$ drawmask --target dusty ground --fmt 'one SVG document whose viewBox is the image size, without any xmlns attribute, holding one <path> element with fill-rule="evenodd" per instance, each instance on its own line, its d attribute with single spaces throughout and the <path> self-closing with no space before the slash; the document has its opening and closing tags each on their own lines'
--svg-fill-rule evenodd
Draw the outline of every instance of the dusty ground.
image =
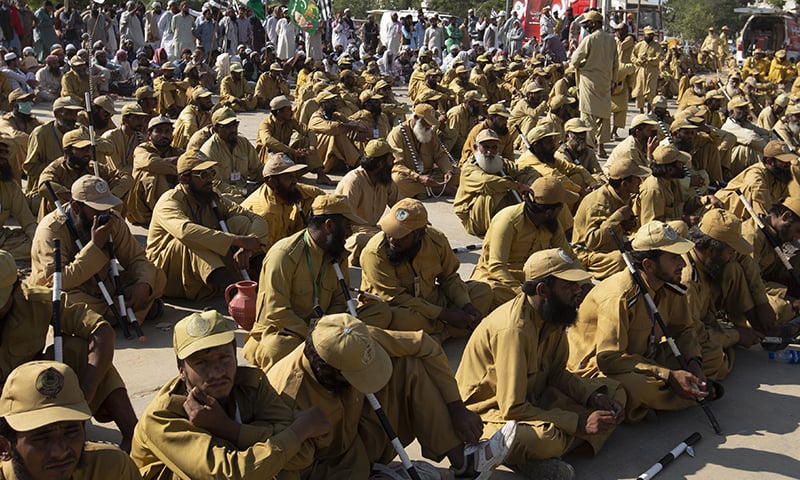
<svg viewBox="0 0 800 480">
<path fill-rule="evenodd" d="M 785 479 L 800 478 L 800 461 L 796 458 L 800 440 L 797 408 L 800 389 L 796 382 L 799 366 L 771 363 L 764 352 L 757 348 L 748 351 L 738 350 L 735 370 L 725 382 L 726 396 L 711 406 L 723 428 L 725 436 L 716 436 L 699 407 L 678 413 L 662 413 L 638 425 L 621 426 L 596 458 L 573 456 L 566 458 L 575 466 L 580 479 L 612 479 L 635 478 L 693 432 L 700 432 L 704 438 L 695 446 L 696 457 L 682 456 L 659 475 L 662 479 L 695 479 L 721 478 L 734 479 Z M 149 340 L 143 344 L 117 337 L 115 364 L 125 380 L 136 412 L 140 414 L 163 384 L 177 374 L 172 346 L 172 325 L 189 313 L 209 306 L 228 314 L 222 298 L 200 304 L 167 299 L 164 317 L 143 327 Z M 453 247 L 478 243 L 479 239 L 466 234 L 453 212 L 451 199 L 426 202 L 432 224 L 447 234 Z M 240 132 L 254 142 L 258 126 L 265 113 L 240 114 Z M 112 424 L 92 425 L 89 432 L 91 438 L 118 442 L 119 434 Z M 444 345 L 453 367 L 457 367 L 465 340 L 450 340 Z M 478 258 L 478 252 L 460 253 L 462 278 L 468 277 Z M 501 479 L 521 478 L 509 472 L 497 472 L 492 478 Z M 49 112 L 37 105 L 34 111 L 41 119 L 50 118 Z M 146 230 L 134 227 L 134 232 L 143 244 L 146 240 Z M 360 271 L 351 268 L 352 285 L 359 285 Z M 412 457 L 421 458 L 418 444 L 408 447 Z M 238 331 L 237 338 L 240 346 L 244 341 L 245 331 Z M 118 111 L 124 102 L 117 102 Z"/>
</svg>

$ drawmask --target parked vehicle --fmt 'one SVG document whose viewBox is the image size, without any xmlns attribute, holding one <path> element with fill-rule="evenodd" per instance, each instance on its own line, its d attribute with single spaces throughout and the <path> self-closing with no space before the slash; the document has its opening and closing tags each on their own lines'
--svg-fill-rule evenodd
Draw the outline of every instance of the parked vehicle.
<svg viewBox="0 0 800 480">
<path fill-rule="evenodd" d="M 745 59 L 750 56 L 755 49 L 759 48 L 767 52 L 772 52 L 782 49 L 787 50 L 787 58 L 794 62 L 800 60 L 800 25 L 797 18 L 791 14 L 780 9 L 762 8 L 736 8 L 735 13 L 750 14 L 736 40 L 736 59 L 737 65 L 742 65 Z"/>
</svg>

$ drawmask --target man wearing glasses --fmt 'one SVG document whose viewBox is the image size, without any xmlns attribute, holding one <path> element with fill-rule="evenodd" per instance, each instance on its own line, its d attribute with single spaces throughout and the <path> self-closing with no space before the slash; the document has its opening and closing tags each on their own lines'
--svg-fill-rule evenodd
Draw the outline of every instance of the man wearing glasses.
<svg viewBox="0 0 800 480">
<path fill-rule="evenodd" d="M 179 184 L 162 195 L 154 208 L 147 241 L 147 256 L 166 273 L 168 282 L 164 296 L 197 300 L 220 294 L 229 285 L 241 279 L 238 271 L 250 269 L 252 278 L 260 269 L 260 261 L 263 257 L 263 247 L 268 241 L 268 226 L 264 219 L 220 195 L 214 188 L 217 162 L 211 160 L 199 151 L 191 151 L 184 154 L 178 159 L 177 165 Z M 226 221 L 230 234 L 219 230 L 220 220 Z"/>
</svg>

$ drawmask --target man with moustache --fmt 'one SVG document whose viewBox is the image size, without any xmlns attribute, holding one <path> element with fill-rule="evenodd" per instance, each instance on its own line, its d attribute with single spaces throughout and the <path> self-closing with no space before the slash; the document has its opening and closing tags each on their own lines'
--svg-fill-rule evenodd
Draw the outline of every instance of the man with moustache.
<svg viewBox="0 0 800 480">
<path fill-rule="evenodd" d="M 79 105 L 83 105 L 85 100 L 85 95 L 89 90 L 89 77 L 90 73 L 88 63 L 80 56 L 75 54 L 69 62 L 71 68 L 61 77 L 61 95 L 64 97 L 69 97 Z M 93 98 L 99 96 L 97 81 L 92 84 L 93 89 L 92 94 Z"/>
<path fill-rule="evenodd" d="M 617 145 L 611 153 L 606 164 L 606 168 L 613 164 L 618 157 L 627 158 L 632 158 L 638 165 L 646 167 L 650 165 L 653 151 L 658 144 L 658 123 L 647 115 L 643 114 L 638 114 L 631 120 L 631 125 L 628 131 L 629 136 Z"/>
<path fill-rule="evenodd" d="M 243 68 L 241 63 L 232 63 L 230 67 L 230 73 L 221 80 L 220 87 L 220 96 L 219 103 L 233 109 L 237 112 L 245 112 L 255 110 L 258 100 L 254 95 L 254 90 L 243 77 Z"/>
<path fill-rule="evenodd" d="M 14 146 L 13 140 L 6 137 L 0 137 L 0 204 L 3 208 L 0 212 L 0 248 L 12 254 L 18 260 L 29 260 L 32 242 L 36 228 L 36 219 L 31 212 L 27 201 L 23 193 L 19 182 L 10 163 Z M 4 225 L 11 216 L 21 228 L 10 228 Z"/>
<path fill-rule="evenodd" d="M 589 292 L 580 305 L 577 322 L 567 330 L 570 352 L 566 367 L 572 372 L 587 378 L 607 377 L 621 383 L 627 394 L 625 420 L 633 422 L 641 421 L 650 410 L 681 410 L 694 406 L 699 399 L 713 398 L 703 370 L 702 351 L 686 297 L 674 285 L 679 284 L 686 262 L 681 257 L 695 247 L 693 243 L 683 238 L 670 226 L 659 220 L 641 226 L 631 244 L 633 261 L 677 346 L 688 365 L 688 370 L 681 370 L 666 341 L 661 341 L 663 333 L 654 325 L 642 293 L 627 270 L 617 273 L 603 281 Z"/>
<path fill-rule="evenodd" d="M 165 62 L 161 67 L 161 75 L 154 78 L 153 81 L 154 98 L 157 99 L 157 113 L 175 118 L 185 106 L 187 102 L 186 95 L 187 91 L 190 86 L 188 81 L 183 81 L 177 80 L 174 76 L 176 68 L 172 62 Z"/>
<path fill-rule="evenodd" d="M 526 260 L 523 268 L 524 278 L 520 293 L 487 316 L 470 336 L 456 374 L 460 392 L 468 408 L 482 417 L 486 434 L 492 434 L 510 420 L 517 421 L 517 436 L 504 463 L 527 478 L 575 478 L 574 469 L 558 458 L 586 441 L 596 454 L 613 431 L 624 419 L 625 392 L 616 381 L 606 379 L 588 380 L 567 371 L 568 347 L 566 329 L 575 323 L 581 291 L 581 283 L 592 277 L 563 249 L 553 248 L 535 252 Z"/>
<path fill-rule="evenodd" d="M 490 106 L 487 111 L 487 118 L 473 127 L 470 131 L 464 143 L 461 154 L 461 162 L 460 166 L 462 166 L 471 159 L 476 147 L 476 139 L 480 132 L 489 129 L 496 133 L 500 143 L 498 153 L 502 157 L 509 160 L 515 159 L 513 143 L 516 136 L 509 133 L 508 120 L 511 114 L 502 103 L 497 103 Z"/>
<path fill-rule="evenodd" d="M 100 136 L 113 129 L 117 128 L 112 118 L 117 112 L 114 106 L 114 102 L 112 98 L 106 95 L 102 95 L 93 99 L 93 106 L 91 114 L 92 124 L 96 135 Z M 89 115 L 84 109 L 78 113 L 78 124 L 84 127 L 88 128 L 89 124 Z"/>
<path fill-rule="evenodd" d="M 210 478 L 224 471 L 226 477 L 239 479 L 272 478 L 285 468 L 301 468 L 308 465 L 295 461 L 296 453 L 309 446 L 306 440 L 326 434 L 330 427 L 326 418 L 318 408 L 314 407 L 295 413 L 288 408 L 258 368 L 237 365 L 236 342 L 233 326 L 214 309 L 185 317 L 174 326 L 173 346 L 177 359 L 179 375 L 162 387 L 145 411 L 135 430 L 131 457 L 146 478 Z"/>
<path fill-rule="evenodd" d="M 452 196 L 456 193 L 458 181 L 453 175 L 453 168 L 447 152 L 436 134 L 438 122 L 435 110 L 429 104 L 419 104 L 414 107 L 412 117 L 401 124 L 393 128 L 386 141 L 399 152 L 394 154 L 392 177 L 402 197 L 426 198 L 432 195 Z"/>
<path fill-rule="evenodd" d="M 40 68 L 36 73 L 36 79 L 38 83 L 36 90 L 36 99 L 40 102 L 52 102 L 61 96 L 61 78 L 63 74 L 60 66 L 59 59 L 56 55 L 49 55 L 45 58 L 45 62 L 44 68 Z"/>
<path fill-rule="evenodd" d="M 481 96 L 477 91 L 469 91 L 464 94 L 464 101 L 446 112 L 448 127 L 453 134 L 454 138 L 454 144 L 451 151 L 457 154 L 461 152 L 467 137 L 471 130 L 479 121 L 479 115 L 481 111 L 481 104 L 486 102 L 486 98 Z"/>
<path fill-rule="evenodd" d="M 486 283 L 477 281 L 464 282 L 458 274 L 460 264 L 444 233 L 428 225 L 428 212 L 419 200 L 406 198 L 397 202 L 388 213 L 378 223 L 383 231 L 374 235 L 363 249 L 360 259 L 362 274 L 361 288 L 380 297 L 391 309 L 391 322 L 387 327 L 394 330 L 413 331 L 419 330 L 438 336 L 441 341 L 451 336 L 464 336 L 474 329 L 489 310 L 491 302 L 491 290 Z"/>
<path fill-rule="evenodd" d="M 538 120 L 545 112 L 547 108 L 547 94 L 545 90 L 534 82 L 530 82 L 524 88 L 524 97 L 513 105 L 508 122 L 509 129 L 515 132 L 518 125 L 523 134 L 526 134 L 535 127 Z"/>
<path fill-rule="evenodd" d="M 28 151 L 27 156 L 22 166 L 23 171 L 27 175 L 26 196 L 31 200 L 32 210 L 38 210 L 39 206 L 38 191 L 40 174 L 52 161 L 64 155 L 62 147 L 62 138 L 67 132 L 76 128 L 78 111 L 84 110 L 82 106 L 68 97 L 60 97 L 53 102 L 53 113 L 54 119 L 37 127 L 31 132 L 28 143 Z"/>
<path fill-rule="evenodd" d="M 685 117 L 683 113 L 669 126 L 669 134 L 672 139 L 672 144 L 679 150 L 691 155 L 691 163 L 687 166 L 690 177 L 682 181 L 685 193 L 692 189 L 697 192 L 711 183 L 712 175 L 715 179 L 715 185 L 721 177 L 721 168 L 719 150 L 706 143 L 704 137 L 700 137 L 696 143 L 695 139 L 700 130 L 700 125 L 703 125 L 703 130 L 711 131 L 705 126 L 704 120 L 700 117 Z M 665 139 L 662 143 L 669 142 Z"/>
<path fill-rule="evenodd" d="M 785 114 L 780 116 L 770 129 L 773 137 L 784 142 L 795 149 L 795 151 L 800 151 L 800 106 L 794 104 L 787 107 Z"/>
<path fill-rule="evenodd" d="M 360 266 L 360 254 L 370 238 L 380 231 L 378 223 L 386 207 L 390 208 L 399 200 L 399 192 L 391 176 L 393 160 L 393 154 L 400 153 L 381 138 L 368 141 L 364 152 L 365 156 L 359 167 L 347 173 L 337 185 L 336 194 L 346 196 L 355 214 L 366 222 L 361 225 L 352 225 L 353 234 L 348 237 L 345 246 L 350 253 L 350 261 L 353 266 Z"/>
<path fill-rule="evenodd" d="M 758 163 L 763 153 L 765 147 L 770 138 L 770 132 L 757 126 L 748 120 L 750 112 L 750 102 L 742 96 L 737 96 L 730 100 L 727 105 L 729 114 L 728 118 L 722 126 L 721 129 L 736 136 L 737 144 L 731 149 L 730 170 L 730 176 L 736 176 L 749 166 Z"/>
<path fill-rule="evenodd" d="M 38 180 L 38 192 L 41 198 L 39 213 L 39 220 L 55 209 L 55 204 L 45 182 L 49 182 L 55 193 L 63 203 L 71 201 L 70 187 L 81 177 L 88 174 L 94 173 L 94 162 L 92 158 L 92 146 L 88 133 L 80 129 L 75 129 L 65 133 L 62 139 L 64 154 L 50 163 L 41 173 Z M 132 187 L 133 183 L 132 177 L 127 173 L 121 172 L 101 162 L 97 164 L 99 177 L 106 181 L 112 194 L 123 200 Z"/>
<path fill-rule="evenodd" d="M 587 134 L 591 129 L 584 120 L 577 118 L 570 118 L 564 124 L 564 142 L 559 146 L 554 155 L 556 161 L 561 161 L 583 167 L 593 177 L 593 181 L 580 175 L 574 175 L 570 177 L 572 181 L 579 184 L 583 183 L 586 187 L 591 186 L 595 186 L 603 180 L 603 172 L 600 166 L 595 153 L 592 148 L 587 148 Z"/>
<path fill-rule="evenodd" d="M 259 126 L 256 142 L 256 150 L 262 162 L 266 163 L 270 153 L 286 153 L 294 163 L 304 163 L 309 171 L 317 175 L 316 183 L 320 185 L 328 185 L 332 183 L 331 179 L 324 173 L 323 165 L 317 147 L 315 134 L 295 119 L 293 117 L 291 100 L 287 96 L 281 95 L 270 100 L 270 115 L 266 116 Z"/>
<path fill-rule="evenodd" d="M 126 218 L 133 224 L 145 226 L 149 225 L 155 205 L 162 194 L 177 185 L 177 160 L 184 150 L 170 146 L 174 135 L 171 120 L 165 116 L 157 116 L 150 120 L 147 126 L 147 142 L 137 146 L 133 154 L 133 187 L 126 200 Z"/>
<path fill-rule="evenodd" d="M 262 73 L 259 77 L 255 87 L 254 95 L 258 103 L 258 108 L 267 108 L 273 99 L 279 96 L 290 96 L 290 89 L 289 85 L 283 77 L 283 67 L 278 63 L 274 63 L 270 65 L 269 71 Z"/>
<path fill-rule="evenodd" d="M 173 148 L 186 149 L 190 139 L 194 133 L 211 124 L 211 111 L 214 106 L 211 92 L 204 88 L 198 87 L 192 90 L 191 102 L 181 111 L 174 126 L 172 144 Z"/>
<path fill-rule="evenodd" d="M 66 364 L 50 361 L 34 361 L 19 366 L 11 372 L 0 400 L 0 443 L 3 452 L 0 456 L 0 479 L 38 480 L 75 479 L 98 480 L 108 478 L 123 480 L 138 480 L 142 478 L 138 470 L 126 453 L 112 445 L 86 441 L 86 422 L 92 415 L 75 372 Z"/>
<path fill-rule="evenodd" d="M 120 278 L 127 305 L 133 310 L 139 323 L 143 323 L 155 301 L 162 296 L 166 280 L 163 272 L 146 258 L 144 250 L 133 235 L 123 219 L 113 208 L 120 206 L 123 202 L 113 194 L 105 180 L 88 174 L 80 177 L 71 184 L 71 199 L 66 207 L 66 217 L 55 211 L 44 216 L 36 230 L 31 251 L 31 267 L 30 284 L 52 287 L 54 267 L 53 250 L 54 239 L 59 239 L 61 243 L 62 271 L 62 289 L 69 294 L 71 301 L 86 303 L 89 308 L 101 315 L 111 317 L 110 310 L 97 284 L 92 278 L 96 273 L 108 287 L 115 284 L 109 273 L 110 265 L 108 242 L 112 242 L 113 251 L 120 265 Z M 71 221 L 84 247 L 79 249 L 68 228 L 67 222 Z"/>
<path fill-rule="evenodd" d="M 486 129 L 477 134 L 475 149 L 471 159 L 463 164 L 460 174 L 460 181 L 453 205 L 453 209 L 467 232 L 478 237 L 484 236 L 493 217 L 505 207 L 518 203 L 519 196 L 530 189 L 529 185 L 516 180 L 518 174 L 514 161 L 503 157 L 499 150 L 501 146 L 501 139 L 493 129 Z M 516 198 L 513 192 L 517 192 Z"/>
<path fill-rule="evenodd" d="M 481 96 L 486 97 L 486 92 L 484 88 L 470 82 L 470 70 L 463 65 L 459 65 L 455 70 L 456 78 L 452 80 L 448 86 L 449 91 L 451 91 L 455 98 L 455 102 L 460 103 L 464 103 L 467 91 L 477 91 Z"/>
<path fill-rule="evenodd" d="M 323 163 L 324 172 L 328 173 L 334 169 L 343 166 L 349 169 L 355 167 L 360 160 L 361 154 L 355 144 L 355 140 L 369 138 L 369 129 L 361 122 L 353 122 L 338 111 L 342 103 L 341 97 L 330 91 L 324 90 L 317 94 L 315 99 L 320 108 L 312 114 L 308 122 L 308 128 L 317 135 L 317 147 Z"/>
<path fill-rule="evenodd" d="M 258 267 L 268 235 L 268 226 L 262 218 L 219 194 L 213 187 L 216 163 L 199 151 L 189 151 L 180 156 L 177 162 L 178 185 L 161 196 L 155 206 L 149 228 L 146 252 L 149 259 L 166 273 L 168 282 L 164 292 L 165 296 L 197 300 L 220 294 L 231 284 L 239 280 L 241 270 Z M 230 234 L 219 230 L 220 219 L 226 221 Z M 217 208 L 213 209 L 212 202 L 216 202 Z"/>
<path fill-rule="evenodd" d="M 490 285 L 493 297 L 492 308 L 498 307 L 520 293 L 524 281 L 523 264 L 533 252 L 551 248 L 562 248 L 572 256 L 572 251 L 562 226 L 558 220 L 560 211 L 564 209 L 567 193 L 559 180 L 553 177 L 544 177 L 536 180 L 529 191 L 523 194 L 523 202 L 506 208 L 493 217 L 484 240 L 480 257 L 470 279 L 484 282 Z"/>
<path fill-rule="evenodd" d="M 106 139 L 111 144 L 111 150 L 107 153 L 106 163 L 119 171 L 129 175 L 132 174 L 134 150 L 139 144 L 143 143 L 144 137 L 144 133 L 148 120 L 148 116 L 137 103 L 130 103 L 123 106 L 121 110 L 122 119 L 121 121 L 122 125 L 103 134 L 102 138 Z"/>
<path fill-rule="evenodd" d="M 351 235 L 351 224 L 365 224 L 364 220 L 354 214 L 346 197 L 338 195 L 319 195 L 314 200 L 308 216 L 307 228 L 277 242 L 267 253 L 259 279 L 259 289 L 256 307 L 256 322 L 249 334 L 242 351 L 246 359 L 266 372 L 279 360 L 287 355 L 305 340 L 311 326 L 325 314 L 346 312 L 347 308 L 345 296 L 332 265 L 334 261 L 344 273 L 348 271 L 345 244 L 346 238 Z M 380 302 L 371 302 L 359 306 L 359 319 L 383 329 L 389 325 L 389 316 L 385 305 Z M 349 276 L 345 276 L 345 284 L 349 286 Z"/>
<path fill-rule="evenodd" d="M 793 179 L 792 165 L 797 163 L 798 156 L 790 146 L 779 140 L 772 140 L 764 147 L 764 156 L 761 161 L 748 167 L 738 175 L 729 181 L 728 185 L 715 194 L 726 208 L 740 218 L 746 219 L 750 216 L 736 193 L 737 189 L 741 191 L 751 204 L 758 215 L 766 215 L 772 206 L 788 196 L 790 192 L 790 185 Z"/>
<path fill-rule="evenodd" d="M 368 132 L 365 139 L 356 142 L 357 148 L 362 152 L 369 141 L 373 139 L 385 139 L 391 128 L 387 117 L 382 111 L 382 106 L 383 96 L 370 90 L 363 90 L 359 96 L 359 100 L 361 104 L 362 108 L 350 116 L 351 120 L 360 122 L 367 126 Z"/>
<path fill-rule="evenodd" d="M 305 165 L 297 165 L 284 153 L 272 153 L 263 167 L 264 182 L 257 190 L 252 193 L 242 202 L 241 206 L 255 213 L 263 218 L 269 226 L 269 237 L 266 246 L 267 250 L 281 239 L 297 233 L 306 227 L 306 217 L 311 211 L 313 201 L 318 195 L 323 195 L 324 191 L 314 186 L 298 183 L 298 179 L 306 169 Z"/>
</svg>

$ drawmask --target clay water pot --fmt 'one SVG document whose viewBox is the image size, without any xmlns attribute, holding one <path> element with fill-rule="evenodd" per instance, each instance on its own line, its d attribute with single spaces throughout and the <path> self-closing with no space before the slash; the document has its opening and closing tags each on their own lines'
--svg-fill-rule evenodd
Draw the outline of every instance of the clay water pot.
<svg viewBox="0 0 800 480">
<path fill-rule="evenodd" d="M 239 327 L 245 330 L 250 331 L 255 321 L 256 310 L 257 282 L 249 280 L 244 280 L 228 286 L 225 291 L 225 300 L 228 306 L 229 313 L 234 319 Z M 231 296 L 235 289 L 236 294 Z"/>
</svg>

